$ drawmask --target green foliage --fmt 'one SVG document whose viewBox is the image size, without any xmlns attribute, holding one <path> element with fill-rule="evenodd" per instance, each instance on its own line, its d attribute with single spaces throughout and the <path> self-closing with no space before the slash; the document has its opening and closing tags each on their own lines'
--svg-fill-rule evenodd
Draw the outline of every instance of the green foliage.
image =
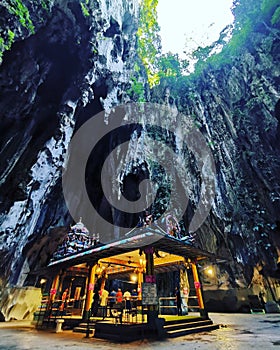
<svg viewBox="0 0 280 350">
<path fill-rule="evenodd" d="M 159 81 L 158 70 L 158 60 L 160 55 L 161 47 L 159 32 L 160 29 L 157 20 L 157 8 L 158 0 L 142 0 L 140 5 L 139 20 L 137 35 L 138 40 L 138 44 L 137 48 L 138 54 L 146 70 L 147 75 L 149 84 L 151 86 L 157 85 Z"/>
<path fill-rule="evenodd" d="M 168 54 L 165 54 L 161 55 L 158 61 L 158 66 L 159 72 L 158 74 L 160 78 L 165 77 L 177 77 L 182 75 L 182 71 L 185 67 L 186 69 L 187 63 L 184 61 L 179 59 L 179 58 L 178 54 L 166 53 Z"/>
<path fill-rule="evenodd" d="M 134 66 L 134 76 L 131 77 L 130 82 L 131 87 L 130 88 L 127 92 L 129 97 L 134 101 L 140 102 L 144 102 L 146 101 L 145 94 L 145 88 L 144 83 L 140 81 L 141 75 L 141 70 L 139 64 L 136 62 Z"/>
<path fill-rule="evenodd" d="M 10 49 L 14 41 L 15 34 L 9 28 L 7 34 L 8 39 L 6 44 L 4 38 L 0 37 L 0 62 L 1 64 L 3 54 L 4 52 L 5 51 Z"/>
<path fill-rule="evenodd" d="M 242 30 L 241 30 L 237 33 L 234 34 L 226 48 L 228 51 L 228 53 L 234 56 L 238 55 L 240 52 L 244 47 L 248 38 L 252 32 L 253 30 L 252 23 L 248 18 L 242 25 Z"/>
<path fill-rule="evenodd" d="M 80 2 L 80 7 L 81 5 L 82 12 L 85 17 L 89 17 L 90 15 L 88 7 L 89 1 L 89 0 L 84 1 L 86 2 Z"/>
<path fill-rule="evenodd" d="M 200 46 L 195 50 L 193 51 L 192 55 L 195 60 L 200 60 L 204 61 L 209 57 L 211 52 L 214 47 L 214 45 L 209 45 L 211 46 L 201 47 Z"/>
<path fill-rule="evenodd" d="M 4 40 L 1 36 L 0 39 L 0 65 L 2 61 L 3 52 L 5 51 L 5 47 Z"/>
<path fill-rule="evenodd" d="M 3 5 L 10 14 L 16 17 L 9 24 L 10 28 L 13 28 L 19 24 L 14 22 L 19 22 L 21 26 L 27 28 L 30 33 L 33 34 L 35 33 L 35 29 L 33 23 L 31 19 L 29 10 L 22 0 L 7 0 L 3 2 Z M 1 65 L 2 58 L 4 51 L 9 50 L 15 40 L 15 33 L 10 29 L 6 27 L 6 30 L 3 26 L 2 31 L 2 36 L 4 36 L 0 38 L 0 63 Z M 44 10 L 48 12 L 50 11 L 52 0 L 35 0 L 34 3 L 34 7 L 40 10 L 40 6 Z M 39 20 L 43 22 L 45 20 L 41 16 L 41 11 L 39 11 Z M 29 3 L 26 0 L 25 3 Z M 38 14 L 35 15 L 38 16 Z"/>
<path fill-rule="evenodd" d="M 280 8 L 279 0 L 235 0 L 233 3 L 233 13 L 235 17 L 235 32 L 243 31 L 249 28 L 252 29 L 256 27 L 261 23 L 265 22 L 275 24 L 279 21 L 279 6 Z"/>
<path fill-rule="evenodd" d="M 180 59 L 176 53 L 161 54 L 161 48 L 159 32 L 159 27 L 157 21 L 157 9 L 158 0 L 142 0 L 140 6 L 139 24 L 137 33 L 138 43 L 138 54 L 145 68 L 150 88 L 162 82 L 171 85 L 176 89 L 180 90 L 187 80 L 189 81 L 196 76 L 201 75 L 203 71 L 206 67 L 216 68 L 222 65 L 231 64 L 232 60 L 239 55 L 246 49 L 250 48 L 250 44 L 254 41 L 253 33 L 261 28 L 268 28 L 268 25 L 277 25 L 280 21 L 280 7 L 279 0 L 233 0 L 232 12 L 235 18 L 234 25 L 227 26 L 220 34 L 219 39 L 208 46 L 204 47 L 198 47 L 187 54 L 188 59 L 184 60 Z M 144 88 L 136 74 L 131 80 L 131 88 L 129 92 L 133 98 L 144 100 Z M 191 61 L 197 62 L 195 66 L 195 72 L 189 76 L 183 76 L 187 70 Z M 228 40 L 230 34 L 232 39 Z"/>
<path fill-rule="evenodd" d="M 142 0 L 140 6 L 139 21 L 137 35 L 138 40 L 137 51 L 139 56 L 145 68 L 150 88 L 160 83 L 160 79 L 166 78 L 177 77 L 181 76 L 184 69 L 188 66 L 188 62 L 185 60 L 180 60 L 177 54 L 168 53 L 166 54 L 161 54 L 161 39 L 159 33 L 160 29 L 157 20 L 157 10 L 158 0 Z M 133 89 L 138 91 L 137 95 L 139 95 L 139 91 L 138 86 L 135 81 L 132 81 Z"/>
<path fill-rule="evenodd" d="M 30 16 L 28 8 L 23 4 L 21 0 L 10 0 L 10 3 L 8 7 L 8 11 L 12 14 L 16 15 L 19 19 L 19 21 L 23 27 L 27 28 L 33 35 L 34 33 L 34 26 L 30 18 Z"/>
<path fill-rule="evenodd" d="M 262 27 L 264 23 L 274 25 L 280 22 L 280 11 L 279 0 L 234 0 L 232 11 L 235 17 L 231 40 L 228 43 L 224 40 L 226 31 L 222 32 L 218 40 L 208 47 L 204 48 L 199 48 L 193 52 L 193 57 L 198 60 L 195 67 L 195 74 L 197 75 L 202 73 L 203 69 L 207 66 L 211 66 L 216 67 L 225 64 L 231 63 L 234 58 L 242 54 L 243 50 L 249 48 L 254 39 L 254 32 L 256 28 Z M 220 45 L 224 48 L 219 54 L 212 54 L 213 50 Z"/>
<path fill-rule="evenodd" d="M 41 3 L 42 8 L 47 11 L 49 11 L 50 5 L 50 0 L 41 0 L 40 5 Z"/>
<path fill-rule="evenodd" d="M 14 41 L 15 33 L 9 29 L 8 30 L 8 44 L 6 45 L 6 49 L 9 50 L 11 48 L 12 44 Z"/>
<path fill-rule="evenodd" d="M 271 19 L 271 24 L 274 25 L 278 24 L 280 21 L 280 5 L 275 11 Z"/>
<path fill-rule="evenodd" d="M 138 81 L 136 77 L 132 77 L 130 83 L 131 83 L 131 87 L 127 92 L 133 101 L 141 102 L 145 102 L 146 101 L 145 94 L 145 88 L 143 82 Z"/>
<path fill-rule="evenodd" d="M 271 14 L 271 10 L 272 11 L 274 12 L 275 8 L 280 6 L 279 1 L 280 0 L 263 0 L 261 6 L 261 11 L 263 16 L 266 16 Z"/>
<path fill-rule="evenodd" d="M 42 4 L 42 8 L 45 8 L 43 9 L 48 10 L 48 7 L 45 1 L 42 1 L 41 4 Z"/>
</svg>

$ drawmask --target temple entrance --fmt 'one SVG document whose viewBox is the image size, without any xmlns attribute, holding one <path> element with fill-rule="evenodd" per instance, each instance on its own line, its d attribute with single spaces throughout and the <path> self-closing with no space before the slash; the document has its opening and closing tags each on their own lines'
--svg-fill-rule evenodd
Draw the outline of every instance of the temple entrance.
<svg viewBox="0 0 280 350">
<path fill-rule="evenodd" d="M 200 312 L 201 306 L 193 275 L 192 267 L 193 263 L 184 257 L 156 249 L 152 254 L 153 275 L 146 273 L 149 268 L 146 254 L 141 248 L 100 259 L 90 267 L 85 262 L 65 269 L 53 279 L 51 288 L 49 292 L 49 298 L 45 298 L 44 303 L 52 303 L 49 317 L 79 317 L 83 319 L 105 319 L 121 323 L 125 322 L 136 323 L 147 322 L 146 314 L 150 304 L 148 300 L 143 302 L 143 285 L 146 290 L 149 285 L 154 286 L 156 304 L 152 305 L 159 316 L 178 315 L 182 316 Z M 109 294 L 102 301 L 102 295 L 104 291 Z M 117 292 L 121 292 L 121 297 L 118 301 L 116 296 Z M 97 300 L 96 305 L 94 310 L 94 300 Z M 119 315 L 123 311 L 122 320 Z M 130 313 L 134 317 L 127 317 Z"/>
</svg>

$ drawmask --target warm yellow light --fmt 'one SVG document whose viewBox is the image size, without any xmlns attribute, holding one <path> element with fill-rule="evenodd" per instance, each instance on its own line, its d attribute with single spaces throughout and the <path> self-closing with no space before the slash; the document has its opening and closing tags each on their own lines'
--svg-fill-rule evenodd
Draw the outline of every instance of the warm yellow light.
<svg viewBox="0 0 280 350">
<path fill-rule="evenodd" d="M 137 275 L 135 274 L 131 274 L 130 278 L 132 282 L 135 282 L 133 283 L 137 282 Z"/>
<path fill-rule="evenodd" d="M 214 274 L 213 268 L 212 267 L 208 267 L 206 271 L 206 272 L 209 276 L 213 276 Z"/>
</svg>

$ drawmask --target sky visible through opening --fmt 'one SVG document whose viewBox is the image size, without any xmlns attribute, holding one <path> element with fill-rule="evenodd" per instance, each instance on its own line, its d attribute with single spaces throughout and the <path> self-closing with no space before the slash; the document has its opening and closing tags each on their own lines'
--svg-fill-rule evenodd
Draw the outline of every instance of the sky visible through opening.
<svg viewBox="0 0 280 350">
<path fill-rule="evenodd" d="M 229 23 L 233 22 L 233 16 L 230 9 L 233 0 L 159 0 L 157 9 L 158 13 L 158 22 L 161 29 L 160 33 L 162 41 L 162 53 L 170 52 L 179 54 L 180 58 L 185 58 L 184 51 L 195 49 L 199 46 L 205 47 L 219 38 L 219 34 Z"/>
</svg>

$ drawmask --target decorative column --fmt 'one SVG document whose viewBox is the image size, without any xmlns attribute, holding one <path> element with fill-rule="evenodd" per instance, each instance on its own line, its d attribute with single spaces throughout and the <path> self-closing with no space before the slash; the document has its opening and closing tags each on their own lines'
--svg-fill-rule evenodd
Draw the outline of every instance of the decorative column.
<svg viewBox="0 0 280 350">
<path fill-rule="evenodd" d="M 107 276 L 106 269 L 103 269 L 101 275 L 101 282 L 100 289 L 102 292 L 105 288 L 106 280 L 107 280 Z"/>
<path fill-rule="evenodd" d="M 194 283 L 195 288 L 198 301 L 198 303 L 200 311 L 200 315 L 204 317 L 208 317 L 207 311 L 206 311 L 204 307 L 204 303 L 202 293 L 202 287 L 199 278 L 196 262 L 191 262 L 192 270 L 193 275 Z"/>
<path fill-rule="evenodd" d="M 57 274 L 54 278 L 52 282 L 52 283 L 49 295 L 49 299 L 47 304 L 46 311 L 49 316 L 51 315 L 52 306 L 55 299 L 56 295 L 58 291 L 59 284 L 60 274 Z"/>
<path fill-rule="evenodd" d="M 68 291 L 69 295 L 69 299 L 71 299 L 71 295 L 72 291 L 73 282 L 75 279 L 75 277 L 71 277 L 71 280 L 69 286 L 69 293 Z"/>
<path fill-rule="evenodd" d="M 57 292 L 58 292 L 59 280 L 60 275 L 58 273 L 53 280 L 52 285 L 50 291 L 50 296 L 49 301 L 51 305 L 55 299 Z"/>
<path fill-rule="evenodd" d="M 146 265 L 145 284 L 151 284 L 151 285 L 156 283 L 156 278 L 154 274 L 154 256 L 153 258 L 154 248 L 152 247 L 148 247 L 144 249 L 144 253 L 145 251 Z M 155 322 L 155 321 L 158 317 L 158 310 L 157 305 L 153 304 L 148 304 L 147 307 L 148 308 L 147 313 L 147 322 L 151 324 Z"/>
<path fill-rule="evenodd" d="M 154 276 L 154 263 L 153 254 L 154 250 L 153 247 L 149 247 L 145 249 L 146 265 L 146 275 L 149 276 Z"/>
<path fill-rule="evenodd" d="M 58 287 L 58 291 L 62 296 L 63 291 L 62 290 L 64 279 L 66 275 L 66 273 L 64 270 L 60 275 L 59 285 Z"/>
<path fill-rule="evenodd" d="M 137 290 L 138 300 L 142 300 L 142 291 L 143 275 L 143 269 L 144 268 L 140 267 L 137 272 L 138 273 L 137 278 L 138 283 L 137 286 Z"/>
<path fill-rule="evenodd" d="M 85 305 L 83 315 L 83 319 L 87 320 L 90 316 L 90 311 L 93 298 L 93 293 L 95 280 L 95 276 L 97 264 L 90 266 L 89 271 L 87 288 L 86 295 Z"/>
<path fill-rule="evenodd" d="M 138 296 L 138 300 L 142 300 L 142 286 L 144 279 L 144 274 L 146 271 L 146 258 L 140 258 L 139 263 L 138 274 L 137 280 L 138 280 L 138 286 L 137 292 Z"/>
</svg>

